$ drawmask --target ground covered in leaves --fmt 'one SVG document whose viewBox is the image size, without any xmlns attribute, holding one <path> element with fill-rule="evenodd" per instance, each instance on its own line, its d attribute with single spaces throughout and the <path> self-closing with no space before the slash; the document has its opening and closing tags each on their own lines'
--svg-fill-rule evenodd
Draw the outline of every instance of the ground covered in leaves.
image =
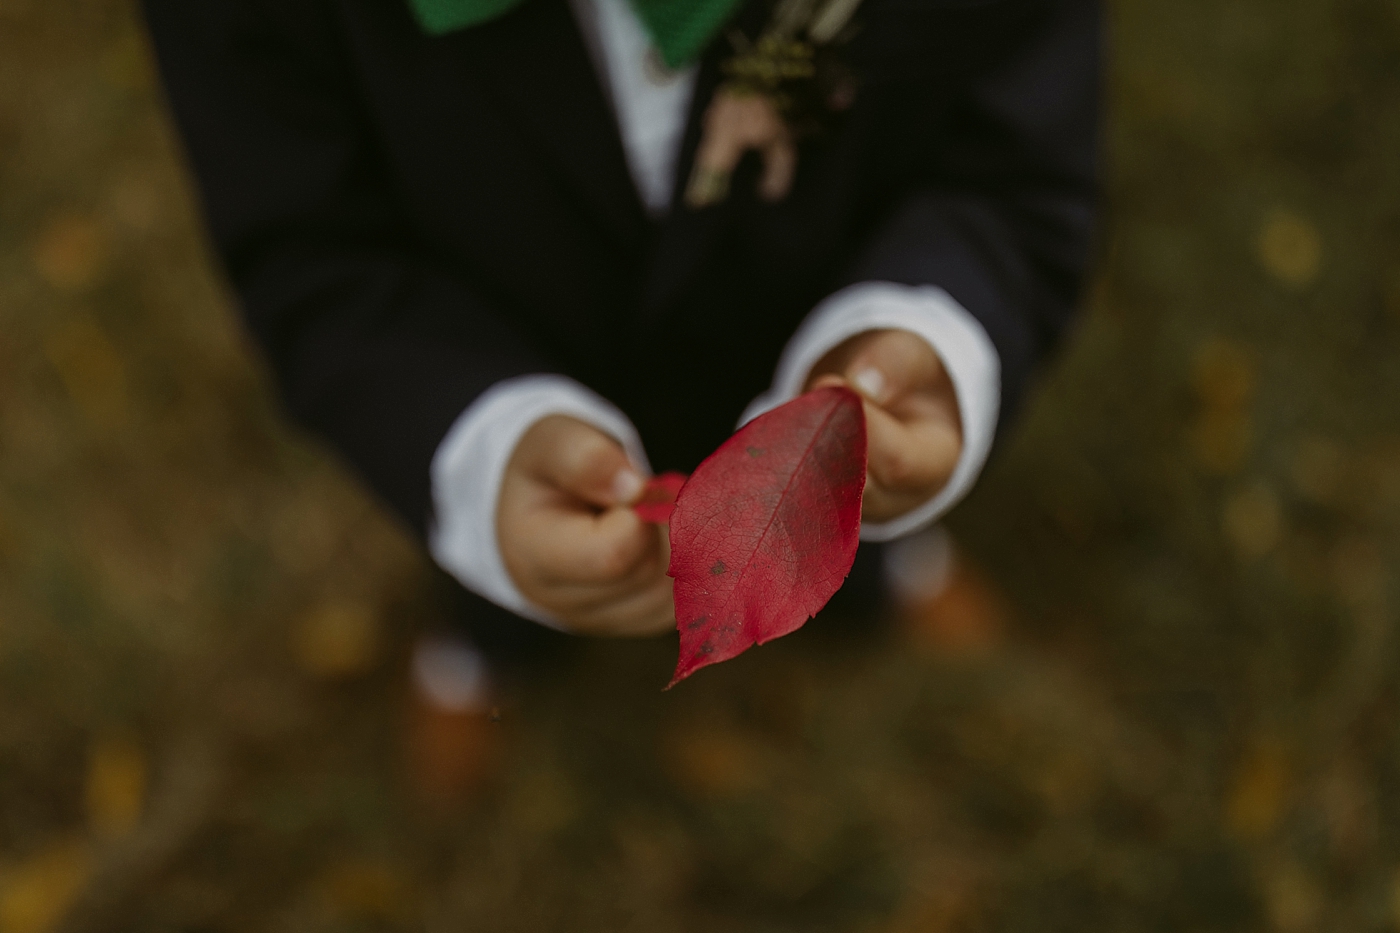
<svg viewBox="0 0 1400 933">
<path fill-rule="evenodd" d="M 494 731 L 503 753 L 494 779 L 470 805 L 444 815 L 413 802 L 398 767 L 407 652 L 413 636 L 436 622 L 424 559 L 324 452 L 286 426 L 246 349 L 205 251 L 132 7 L 121 0 L 0 0 L 0 933 L 76 930 L 868 931 L 872 933 L 1396 930 L 1400 920 L 1400 704 L 1396 685 L 1400 480 L 1400 7 L 1389 0 L 1114 1 L 1108 237 L 1083 328 L 979 489 L 951 522 L 964 548 L 1006 595 L 1006 619 L 981 610 L 918 640 L 893 627 L 868 638 L 813 628 L 709 671 L 664 695 L 674 644 L 594 645 L 521 691 Z"/>
</svg>

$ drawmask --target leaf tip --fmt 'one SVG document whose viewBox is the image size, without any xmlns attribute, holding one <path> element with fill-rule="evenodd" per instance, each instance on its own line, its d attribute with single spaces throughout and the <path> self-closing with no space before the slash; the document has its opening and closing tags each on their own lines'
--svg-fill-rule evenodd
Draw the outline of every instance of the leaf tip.
<svg viewBox="0 0 1400 933">
<path fill-rule="evenodd" d="M 683 662 L 678 665 L 671 679 L 663 689 L 663 692 L 667 692 L 690 676 L 699 667 L 692 667 L 682 671 Z"/>
</svg>

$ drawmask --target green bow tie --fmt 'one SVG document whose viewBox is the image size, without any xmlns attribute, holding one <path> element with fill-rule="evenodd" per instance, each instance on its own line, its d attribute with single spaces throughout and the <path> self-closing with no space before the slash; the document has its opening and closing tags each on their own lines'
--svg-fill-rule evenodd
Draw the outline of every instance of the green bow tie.
<svg viewBox="0 0 1400 933">
<path fill-rule="evenodd" d="M 727 19 L 741 0 L 628 0 L 648 31 L 668 68 L 678 68 L 695 58 Z M 502 15 L 519 4 L 523 0 L 408 0 L 423 30 L 432 35 L 439 35 L 481 23 Z"/>
</svg>

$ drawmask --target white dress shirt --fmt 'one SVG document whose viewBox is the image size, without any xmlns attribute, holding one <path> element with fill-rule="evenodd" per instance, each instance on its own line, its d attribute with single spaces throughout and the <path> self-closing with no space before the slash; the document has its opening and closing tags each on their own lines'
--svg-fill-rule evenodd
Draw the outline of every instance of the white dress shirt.
<svg viewBox="0 0 1400 933">
<path fill-rule="evenodd" d="M 563 376 L 541 374 L 507 379 L 490 388 L 460 415 L 438 447 L 430 467 L 434 512 L 428 547 L 438 563 L 471 590 L 524 617 L 558 628 L 556 620 L 523 596 L 505 568 L 496 539 L 496 507 L 505 468 L 522 435 L 537 421 L 550 414 L 569 415 L 589 423 L 617 439 L 642 473 L 651 473 L 637 430 L 622 412 L 587 388 Z M 1000 408 L 1000 360 L 990 340 L 976 319 L 942 289 L 868 281 L 829 296 L 814 309 L 782 351 L 771 388 L 752 403 L 739 420 L 740 424 L 798 395 L 813 364 L 850 336 L 872 329 L 903 329 L 924 338 L 941 358 L 956 392 L 963 429 L 963 450 L 948 485 L 927 502 L 894 521 L 862 524 L 861 539 L 886 542 L 928 525 L 956 504 L 973 487 L 990 450 Z M 626 0 L 571 0 L 575 16 L 612 104 L 631 175 L 647 211 L 658 217 L 669 211 L 678 156 L 695 79 L 695 66 L 674 73 L 661 69 L 644 27 Z"/>
</svg>

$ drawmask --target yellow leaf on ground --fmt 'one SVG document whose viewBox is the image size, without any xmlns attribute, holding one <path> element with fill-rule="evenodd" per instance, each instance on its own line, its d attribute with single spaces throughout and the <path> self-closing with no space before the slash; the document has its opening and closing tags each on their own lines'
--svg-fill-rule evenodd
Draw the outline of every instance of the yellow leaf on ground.
<svg viewBox="0 0 1400 933">
<path fill-rule="evenodd" d="M 86 878 L 90 863 L 89 853 L 82 844 L 70 841 L 52 845 L 27 860 L 14 865 L 0 866 L 0 933 L 47 933 L 61 916 Z"/>
<path fill-rule="evenodd" d="M 38 235 L 32 250 L 33 262 L 41 277 L 57 290 L 67 292 L 83 291 L 97 283 L 108 264 L 110 248 L 106 232 L 94 218 L 75 214 L 63 214 L 53 218 Z"/>
<path fill-rule="evenodd" d="M 692 796 L 704 797 L 737 795 L 757 789 L 763 783 L 768 770 L 767 749 L 760 742 L 735 730 L 706 726 L 693 726 L 673 731 L 663 739 L 660 750 L 664 766 L 673 781 Z"/>
<path fill-rule="evenodd" d="M 1321 267 L 1323 250 L 1321 237 L 1314 225 L 1306 219 L 1288 209 L 1276 209 L 1267 215 L 1260 229 L 1257 245 L 1259 259 L 1268 273 L 1284 284 L 1296 288 L 1306 287 L 1316 279 Z"/>
<path fill-rule="evenodd" d="M 1193 360 L 1192 383 L 1199 405 L 1197 417 L 1189 430 L 1189 439 L 1198 461 L 1210 471 L 1221 474 L 1233 473 L 1242 466 L 1252 444 L 1251 408 L 1257 377 L 1254 356 L 1248 349 L 1219 338 L 1213 338 L 1202 344 Z"/>
<path fill-rule="evenodd" d="M 1325 904 L 1325 894 L 1317 880 L 1297 864 L 1289 862 L 1270 869 L 1264 879 L 1264 899 L 1274 929 L 1283 933 L 1301 933 L 1315 929 Z"/>
<path fill-rule="evenodd" d="M 116 429 L 125 425 L 129 411 L 129 403 L 126 367 L 121 355 L 95 321 L 83 316 L 71 319 L 48 336 L 44 346 L 47 357 L 57 372 L 70 397 L 92 424 L 101 429 Z"/>
<path fill-rule="evenodd" d="M 329 868 L 321 878 L 319 885 L 321 892 L 336 913 L 353 916 L 388 919 L 400 918 L 409 912 L 413 901 L 413 887 L 409 879 L 392 865 L 375 861 L 347 860 Z"/>
<path fill-rule="evenodd" d="M 360 675 L 372 668 L 378 657 L 380 642 L 378 621 L 371 607 L 355 602 L 332 602 L 317 606 L 301 618 L 293 633 L 295 655 L 303 669 L 317 677 L 336 678 Z"/>
<path fill-rule="evenodd" d="M 1236 411 L 1246 408 L 1252 401 L 1257 380 L 1257 367 L 1254 353 L 1248 348 L 1228 340 L 1216 337 L 1203 342 L 1195 354 L 1192 372 L 1192 385 L 1203 408 L 1219 411 Z"/>
<path fill-rule="evenodd" d="M 1226 826 L 1233 835 L 1243 840 L 1255 840 L 1267 834 L 1276 826 L 1288 802 L 1292 784 L 1291 758 L 1282 744 L 1273 740 L 1264 740 L 1257 743 L 1237 764 L 1228 792 L 1225 810 Z"/>
<path fill-rule="evenodd" d="M 147 764 L 141 749 L 133 742 L 125 738 L 107 737 L 96 740 L 91 749 L 85 787 L 85 795 L 89 821 L 95 833 L 106 836 L 122 835 L 135 828 L 140 818 L 146 794 Z"/>
<path fill-rule="evenodd" d="M 1222 528 L 1227 538 L 1241 557 L 1247 560 L 1258 559 L 1273 551 L 1279 542 L 1283 527 L 1283 515 L 1277 496 L 1267 483 L 1257 482 L 1235 493 L 1225 503 L 1222 519 Z"/>
</svg>

